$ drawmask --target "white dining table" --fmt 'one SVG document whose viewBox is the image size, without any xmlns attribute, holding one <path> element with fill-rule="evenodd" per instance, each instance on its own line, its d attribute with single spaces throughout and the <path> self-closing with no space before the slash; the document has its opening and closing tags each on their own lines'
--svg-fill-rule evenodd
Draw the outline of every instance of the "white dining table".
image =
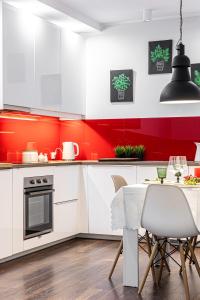
<svg viewBox="0 0 200 300">
<path fill-rule="evenodd" d="M 138 229 L 140 229 L 141 218 L 142 212 L 146 191 L 148 184 L 135 184 L 123 187 L 117 192 L 111 204 L 112 226 L 113 230 L 119 229 L 123 229 L 123 285 L 125 286 L 138 287 L 139 279 L 139 269 L 138 246 Z M 195 221 L 198 228 L 200 229 L 200 187 L 195 186 L 191 186 L 180 184 L 179 186 L 185 194 L 189 204 Z"/>
</svg>

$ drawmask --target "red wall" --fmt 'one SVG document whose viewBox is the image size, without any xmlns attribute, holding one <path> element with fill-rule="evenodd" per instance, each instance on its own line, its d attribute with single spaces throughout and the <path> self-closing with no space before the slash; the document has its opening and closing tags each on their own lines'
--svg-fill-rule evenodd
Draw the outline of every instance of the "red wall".
<svg viewBox="0 0 200 300">
<path fill-rule="evenodd" d="M 0 161 L 17 162 L 21 162 L 21 152 L 26 149 L 27 142 L 36 142 L 36 146 L 39 151 L 48 153 L 54 150 L 59 144 L 60 121 L 56 118 L 44 117 L 37 117 L 36 121 L 19 120 L 5 119 L 0 119 Z"/>
<path fill-rule="evenodd" d="M 130 144 L 144 144 L 146 148 L 146 154 L 145 159 L 150 160 L 168 160 L 170 155 L 186 155 L 188 160 L 193 160 L 195 153 L 194 141 L 200 141 L 200 117 L 176 117 L 172 118 L 151 118 L 129 119 L 116 119 L 76 121 L 66 121 L 61 123 L 60 134 L 61 141 L 67 140 L 71 140 L 79 143 L 81 149 L 79 159 L 90 159 L 110 157 L 114 156 L 113 148 L 117 145 Z"/>
<path fill-rule="evenodd" d="M 195 152 L 194 141 L 200 141 L 200 117 L 155 118 L 125 119 L 117 119 L 73 121 L 60 121 L 56 118 L 48 117 L 37 117 L 36 121 L 17 120 L 7 119 L 0 119 L 0 161 L 21 162 L 21 153 L 26 147 L 27 142 L 33 141 L 37 143 L 37 148 L 39 152 L 44 152 L 48 153 L 61 146 L 63 141 L 73 141 L 78 143 L 80 147 L 80 156 L 76 159 L 94 159 L 114 156 L 113 148 L 117 145 L 130 144 L 144 144 L 147 150 L 145 159 L 150 160 L 168 160 L 169 155 L 186 155 L 188 160 L 193 160 Z"/>
</svg>

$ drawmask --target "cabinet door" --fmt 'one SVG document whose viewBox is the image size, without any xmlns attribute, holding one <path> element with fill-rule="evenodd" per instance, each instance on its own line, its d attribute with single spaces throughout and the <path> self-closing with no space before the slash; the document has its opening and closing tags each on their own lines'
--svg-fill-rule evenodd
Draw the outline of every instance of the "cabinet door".
<svg viewBox="0 0 200 300">
<path fill-rule="evenodd" d="M 160 165 L 156 166 L 137 166 L 137 183 L 142 183 L 146 180 L 144 179 L 154 180 L 158 177 L 157 172 L 157 167 L 165 167 L 167 168 L 169 166 L 165 165 L 162 166 Z M 176 179 L 174 175 L 171 171 L 167 170 L 167 180 L 170 180 L 175 181 Z"/>
<path fill-rule="evenodd" d="M 3 170 L 5 171 L 0 171 L 0 180 L 1 200 L 0 221 L 0 234 L 1 240 L 0 255 L 0 259 L 7 257 L 11 255 L 12 255 L 12 170 Z"/>
<path fill-rule="evenodd" d="M 41 109 L 58 111 L 60 109 L 61 101 L 61 78 L 60 65 L 61 65 L 60 58 L 60 50 L 61 42 L 60 29 L 56 26 L 44 20 L 40 19 L 39 18 L 37 30 L 35 36 L 35 69 L 36 91 L 36 102 L 32 105 L 36 108 L 41 108 Z"/>
<path fill-rule="evenodd" d="M 77 199 L 79 198 L 80 178 L 80 166 L 76 165 L 78 166 L 61 166 L 55 167 L 54 186 L 55 187 L 54 202 L 61 202 L 70 200 Z"/>
<path fill-rule="evenodd" d="M 34 78 L 34 31 L 36 24 L 36 17 L 30 15 L 26 15 L 18 10 L 4 3 L 3 10 L 3 45 L 4 57 L 3 55 L 4 63 L 3 71 L 4 87 L 4 104 L 19 106 L 30 107 L 35 97 L 34 96 L 35 85 Z"/>
<path fill-rule="evenodd" d="M 89 205 L 89 233 L 100 234 L 121 234 L 122 232 L 121 230 L 113 231 L 111 227 L 111 203 L 115 194 L 114 187 L 111 177 L 111 175 L 120 175 L 124 177 L 128 183 L 128 184 L 132 184 L 136 183 L 136 167 L 132 166 L 88 166 L 87 181 L 87 194 Z"/>
<path fill-rule="evenodd" d="M 84 107 L 85 94 L 84 87 L 85 83 L 84 80 L 85 76 L 84 73 L 84 51 L 85 43 L 83 37 L 75 33 L 65 30 L 62 31 L 61 46 L 61 56 L 62 64 L 61 68 L 62 72 L 62 96 L 61 111 L 70 113 L 79 114 L 85 114 Z"/>
<path fill-rule="evenodd" d="M 80 213 L 78 200 L 72 200 L 70 201 L 66 201 L 54 203 L 54 232 L 56 239 L 60 239 L 68 237 L 79 233 L 79 226 L 78 226 L 80 218 Z"/>
</svg>

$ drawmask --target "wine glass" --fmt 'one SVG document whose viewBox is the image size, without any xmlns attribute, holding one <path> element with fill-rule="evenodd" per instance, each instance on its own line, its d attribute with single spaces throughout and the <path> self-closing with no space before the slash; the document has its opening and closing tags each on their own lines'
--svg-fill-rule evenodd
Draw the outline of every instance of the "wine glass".
<svg viewBox="0 0 200 300">
<path fill-rule="evenodd" d="M 180 179 L 180 178 L 185 171 L 187 172 L 187 161 L 186 156 L 170 156 L 169 160 L 169 164 L 168 165 L 169 171 L 173 172 L 173 173 L 177 178 L 177 183 L 179 183 Z"/>
<path fill-rule="evenodd" d="M 165 177 L 166 179 L 167 173 L 167 168 L 165 167 L 157 167 L 157 173 L 159 180 L 160 178 L 161 184 L 163 184 Z"/>
</svg>

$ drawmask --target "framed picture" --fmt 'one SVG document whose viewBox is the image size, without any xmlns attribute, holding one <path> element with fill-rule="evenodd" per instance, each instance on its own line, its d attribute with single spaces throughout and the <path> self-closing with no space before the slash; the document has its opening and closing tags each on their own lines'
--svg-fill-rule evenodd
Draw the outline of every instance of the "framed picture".
<svg viewBox="0 0 200 300">
<path fill-rule="evenodd" d="M 148 59 L 148 74 L 156 74 L 171 73 L 172 71 L 172 65 L 171 67 L 172 59 L 172 40 L 163 40 L 159 41 L 151 41 L 149 42 Z"/>
<path fill-rule="evenodd" d="M 195 63 L 197 64 L 191 64 L 191 79 L 196 85 L 200 87 L 200 63 Z"/>
<path fill-rule="evenodd" d="M 130 70 L 111 70 L 110 73 L 110 95 L 111 103 L 120 103 L 133 102 L 133 70 L 129 69 Z"/>
</svg>

